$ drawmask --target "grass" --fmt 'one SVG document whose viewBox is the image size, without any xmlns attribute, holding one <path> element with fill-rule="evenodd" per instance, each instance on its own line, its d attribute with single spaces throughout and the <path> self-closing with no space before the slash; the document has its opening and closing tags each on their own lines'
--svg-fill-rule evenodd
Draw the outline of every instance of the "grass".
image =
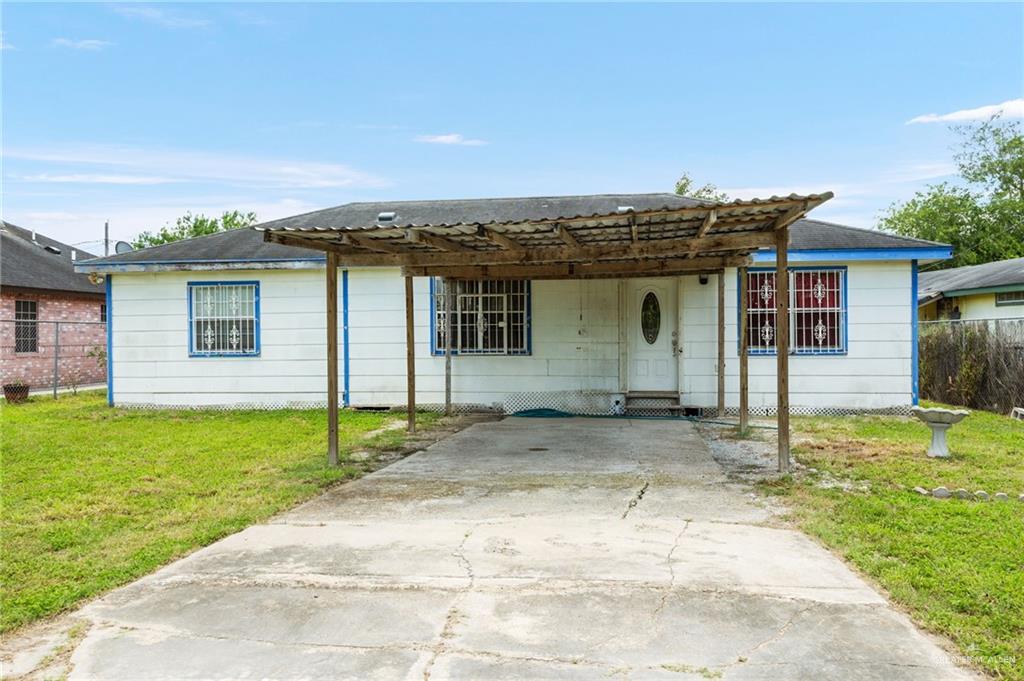
<svg viewBox="0 0 1024 681">
<path fill-rule="evenodd" d="M 1024 423 L 979 410 L 949 431 L 951 460 L 928 459 L 924 454 L 929 437 L 928 428 L 916 420 L 895 417 L 795 418 L 794 429 L 807 440 L 794 449 L 797 459 L 826 476 L 857 481 L 850 489 L 824 488 L 814 474 L 802 480 L 788 478 L 764 485 L 767 492 L 789 496 L 798 524 L 880 583 L 922 626 L 950 637 L 976 666 L 999 678 L 1024 680 L 1024 504 L 1016 499 L 1024 490 Z M 1009 502 L 932 499 L 912 492 L 915 485 L 929 489 L 939 486 L 1010 493 Z M 858 490 L 865 482 L 870 491 Z"/>
<path fill-rule="evenodd" d="M 93 596 L 137 578 L 174 559 L 290 507 L 334 483 L 360 475 L 365 465 L 346 462 L 347 455 L 357 447 L 375 449 L 399 445 L 405 433 L 392 429 L 366 440 L 367 434 L 400 417 L 385 413 L 342 412 L 339 430 L 342 465 L 332 469 L 325 464 L 326 411 L 150 411 L 107 408 L 103 392 L 91 392 L 57 399 L 37 397 L 22 405 L 2 406 L 2 461 L 3 507 L 0 522 L 3 556 L 0 572 L 3 591 L 0 631 L 7 631 L 68 609 Z M 437 416 L 423 413 L 418 420 L 428 426 Z"/>
</svg>

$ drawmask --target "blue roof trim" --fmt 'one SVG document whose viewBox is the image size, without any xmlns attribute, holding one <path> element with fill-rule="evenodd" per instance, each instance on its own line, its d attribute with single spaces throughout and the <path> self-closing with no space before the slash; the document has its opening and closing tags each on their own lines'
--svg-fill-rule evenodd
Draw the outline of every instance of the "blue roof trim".
<svg viewBox="0 0 1024 681">
<path fill-rule="evenodd" d="M 916 407 L 919 403 L 919 351 L 918 347 L 919 339 L 919 313 L 917 301 L 918 297 L 918 260 L 911 260 L 911 294 L 912 338 L 911 358 L 912 368 L 911 386 L 912 404 Z"/>
<path fill-rule="evenodd" d="M 952 247 L 937 246 L 917 248 L 862 249 L 804 250 L 794 249 L 788 251 L 789 262 L 855 261 L 916 260 L 944 260 L 952 257 Z M 775 262 L 775 250 L 756 251 L 752 255 L 754 262 Z"/>
</svg>

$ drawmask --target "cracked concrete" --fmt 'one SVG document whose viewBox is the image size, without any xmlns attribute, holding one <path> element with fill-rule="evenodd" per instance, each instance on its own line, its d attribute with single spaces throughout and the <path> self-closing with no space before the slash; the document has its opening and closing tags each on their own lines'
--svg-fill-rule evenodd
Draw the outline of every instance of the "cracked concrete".
<svg viewBox="0 0 1024 681">
<path fill-rule="evenodd" d="M 836 558 L 798 532 L 778 526 L 771 511 L 725 475 L 691 425 L 685 422 L 584 419 L 509 419 L 474 426 L 372 475 L 339 487 L 265 525 L 248 528 L 101 599 L 78 613 L 92 625 L 72 657 L 72 679 L 290 678 L 343 679 L 555 678 L 674 679 L 717 677 L 728 679 L 949 679 L 974 678 Z"/>
</svg>

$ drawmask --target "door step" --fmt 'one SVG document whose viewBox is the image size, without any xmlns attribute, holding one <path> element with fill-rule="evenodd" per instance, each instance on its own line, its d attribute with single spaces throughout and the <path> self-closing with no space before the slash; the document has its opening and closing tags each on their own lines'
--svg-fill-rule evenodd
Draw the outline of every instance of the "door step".
<svg viewBox="0 0 1024 681">
<path fill-rule="evenodd" d="M 634 391 L 626 394 L 625 409 L 625 414 L 635 416 L 654 416 L 677 415 L 685 409 L 680 405 L 678 393 L 671 391 Z"/>
</svg>

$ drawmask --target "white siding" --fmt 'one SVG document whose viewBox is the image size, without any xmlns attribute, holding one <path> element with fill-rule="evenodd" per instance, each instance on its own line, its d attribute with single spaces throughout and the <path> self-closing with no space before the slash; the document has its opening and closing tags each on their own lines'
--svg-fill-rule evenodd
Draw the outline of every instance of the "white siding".
<svg viewBox="0 0 1024 681">
<path fill-rule="evenodd" d="M 112 291 L 113 381 L 116 404 L 207 405 L 257 405 L 272 406 L 324 404 L 326 389 L 324 274 L 322 270 L 264 270 L 250 271 L 134 273 L 114 275 Z M 511 392 L 588 391 L 619 391 L 619 281 L 596 281 L 537 281 L 532 283 L 532 354 L 528 356 L 456 356 L 453 361 L 453 398 L 457 403 L 498 404 Z M 910 263 L 852 263 L 848 271 L 849 351 L 845 356 L 791 357 L 791 402 L 794 407 L 878 408 L 908 405 L 912 399 Z M 348 277 L 350 401 L 353 406 L 400 405 L 405 401 L 404 285 L 398 269 L 350 270 Z M 193 358 L 188 355 L 187 281 L 259 280 L 261 284 L 261 356 L 246 358 Z M 716 403 L 716 287 L 713 275 L 703 287 L 695 276 L 681 280 L 681 388 L 685 405 L 708 407 Z M 430 312 L 429 279 L 415 280 L 418 402 L 437 405 L 444 400 L 444 357 L 430 355 Z M 727 405 L 738 404 L 737 315 L 737 282 L 735 269 L 726 273 Z M 750 402 L 753 409 L 775 405 L 775 357 L 751 356 Z"/>
<path fill-rule="evenodd" d="M 489 405 L 502 402 L 508 393 L 586 390 L 616 391 L 618 387 L 618 321 L 617 281 L 537 281 L 532 283 L 532 353 L 528 356 L 458 356 L 453 359 L 452 386 L 454 402 Z M 353 405 L 405 404 L 405 344 L 404 285 L 397 269 L 367 269 L 350 271 L 349 308 L 351 387 Z M 444 356 L 430 356 L 430 310 L 429 279 L 415 279 L 417 366 L 417 400 L 426 403 L 444 403 Z"/>
<path fill-rule="evenodd" d="M 303 405 L 325 402 L 326 382 L 324 371 L 326 351 L 324 275 L 322 270 L 269 270 L 259 271 L 172 272 L 118 274 L 113 276 L 111 312 L 113 335 L 113 390 L 116 404 L 201 405 L 261 405 L 270 406 Z M 187 283 L 191 281 L 232 281 L 260 280 L 261 348 L 260 357 L 190 357 L 188 351 Z"/>
<path fill-rule="evenodd" d="M 911 266 L 905 262 L 876 262 L 872 263 L 838 263 L 848 265 L 848 351 L 847 355 L 817 356 L 795 355 L 790 357 L 790 401 L 793 408 L 883 408 L 909 405 L 912 400 L 912 373 Z M 700 285 L 697 277 L 684 277 L 682 314 L 683 380 L 684 403 L 711 408 L 717 403 L 716 357 L 717 353 L 717 286 L 713 275 L 707 285 Z M 738 281 L 735 268 L 726 271 L 726 386 L 728 407 L 738 407 Z M 751 409 L 775 407 L 776 402 L 776 358 L 773 354 L 749 357 L 749 394 Z M 837 263 L 820 263 L 828 267 Z M 814 262 L 799 266 L 815 266 Z"/>
</svg>

